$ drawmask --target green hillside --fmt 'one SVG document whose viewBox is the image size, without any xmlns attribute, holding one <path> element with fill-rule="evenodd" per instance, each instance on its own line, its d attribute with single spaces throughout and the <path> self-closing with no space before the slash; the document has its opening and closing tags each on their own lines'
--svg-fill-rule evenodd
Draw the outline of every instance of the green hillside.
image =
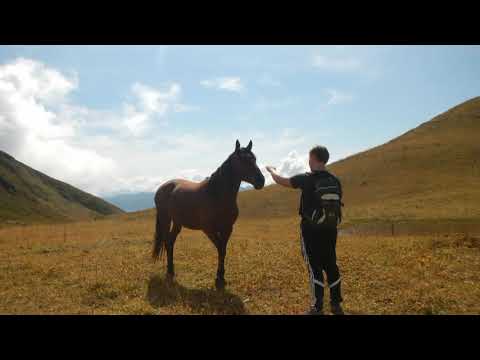
<svg viewBox="0 0 480 360">
<path fill-rule="evenodd" d="M 52 178 L 23 164 L 4 152 L 0 151 L 0 223 L 17 222 L 27 222 L 64 221 L 94 218 L 99 216 L 123 213 L 120 209 L 99 198 L 75 188 L 65 183 Z"/>
</svg>

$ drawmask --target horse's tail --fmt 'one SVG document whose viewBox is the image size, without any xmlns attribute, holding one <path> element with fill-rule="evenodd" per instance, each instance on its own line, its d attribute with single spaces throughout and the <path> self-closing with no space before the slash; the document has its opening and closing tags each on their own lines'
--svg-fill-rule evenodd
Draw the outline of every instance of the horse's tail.
<svg viewBox="0 0 480 360">
<path fill-rule="evenodd" d="M 154 236 L 152 252 L 152 258 L 155 263 L 159 258 L 161 259 L 164 251 L 166 247 L 166 235 L 163 230 L 161 215 L 157 209 L 156 224 L 155 234 Z"/>
<path fill-rule="evenodd" d="M 152 253 L 152 258 L 155 263 L 159 258 L 161 259 L 163 254 L 166 249 L 167 243 L 167 238 L 169 233 L 171 222 L 169 215 L 168 209 L 165 205 L 167 202 L 164 196 L 161 195 L 166 195 L 163 190 L 167 190 L 163 188 L 160 188 L 155 197 L 156 211 L 156 221 L 155 234 L 153 242 Z"/>
</svg>

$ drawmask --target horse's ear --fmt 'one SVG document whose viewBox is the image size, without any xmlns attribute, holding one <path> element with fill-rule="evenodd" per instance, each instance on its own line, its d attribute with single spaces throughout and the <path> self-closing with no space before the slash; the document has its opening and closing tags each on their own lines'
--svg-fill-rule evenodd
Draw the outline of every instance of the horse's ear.
<svg viewBox="0 0 480 360">
<path fill-rule="evenodd" d="M 237 153 L 240 148 L 240 143 L 238 139 L 236 141 L 236 146 L 235 150 Z"/>
<path fill-rule="evenodd" d="M 251 151 L 252 147 L 253 143 L 252 145 L 252 141 L 251 139 L 247 147 L 245 148 L 249 151 Z"/>
</svg>

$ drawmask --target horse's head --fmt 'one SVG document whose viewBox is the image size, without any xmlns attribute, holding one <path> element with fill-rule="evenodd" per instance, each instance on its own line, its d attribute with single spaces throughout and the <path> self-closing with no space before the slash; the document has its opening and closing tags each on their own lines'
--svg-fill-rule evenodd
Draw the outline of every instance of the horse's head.
<svg viewBox="0 0 480 360">
<path fill-rule="evenodd" d="M 241 181 L 247 182 L 254 186 L 254 188 L 258 190 L 263 188 L 265 183 L 265 179 L 262 173 L 256 163 L 256 157 L 251 150 L 252 148 L 252 141 L 250 141 L 247 147 L 241 148 L 238 140 L 237 139 L 236 144 L 235 152 L 231 155 L 231 161 L 234 173 L 239 177 Z"/>
</svg>

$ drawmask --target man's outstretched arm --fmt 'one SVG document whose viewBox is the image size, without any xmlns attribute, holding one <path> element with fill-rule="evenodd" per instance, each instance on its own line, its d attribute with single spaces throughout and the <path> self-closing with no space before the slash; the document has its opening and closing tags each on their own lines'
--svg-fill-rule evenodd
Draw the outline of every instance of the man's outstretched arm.
<svg viewBox="0 0 480 360">
<path fill-rule="evenodd" d="M 267 166 L 266 168 L 267 170 L 271 175 L 273 179 L 277 184 L 287 187 L 291 188 L 293 187 L 290 181 L 290 178 L 286 178 L 279 175 L 275 172 L 275 168 L 271 167 L 272 166 Z"/>
</svg>

